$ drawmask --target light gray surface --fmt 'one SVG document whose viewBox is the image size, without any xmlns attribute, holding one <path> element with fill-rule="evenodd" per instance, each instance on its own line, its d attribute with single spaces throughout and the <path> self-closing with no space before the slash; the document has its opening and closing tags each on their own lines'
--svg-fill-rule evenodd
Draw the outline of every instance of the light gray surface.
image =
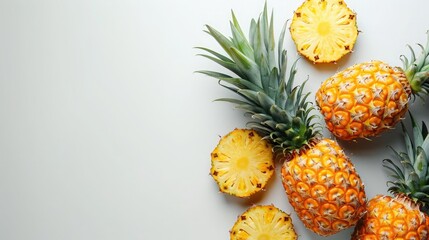
<svg viewBox="0 0 429 240">
<path fill-rule="evenodd" d="M 263 1 L 248 0 L 186 1 L 79 0 L 73 1 L 42 0 L 36 1 L 2 1 L 0 7 L 0 240 L 115 239 L 160 239 L 211 240 L 228 239 L 228 232 L 238 215 L 252 204 L 273 204 L 291 214 L 301 239 L 348 239 L 351 229 L 329 238 L 318 237 L 304 228 L 287 201 L 277 172 L 266 192 L 250 199 L 237 199 L 220 194 L 209 174 L 210 154 L 220 137 L 236 127 L 245 127 L 243 113 L 226 104 L 212 101 L 230 94 L 216 84 L 215 80 L 193 73 L 197 70 L 218 68 L 214 64 L 196 55 L 195 45 L 218 48 L 212 39 L 202 31 L 204 24 L 210 24 L 229 36 L 228 22 L 232 8 L 246 32 L 250 18 L 257 17 L 263 6 Z M 428 1 L 348 0 L 349 6 L 357 12 L 360 33 L 354 52 L 335 65 L 314 65 L 304 60 L 299 61 L 298 83 L 310 76 L 307 90 L 314 92 L 322 81 L 337 71 L 355 63 L 375 59 L 383 60 L 393 65 L 400 65 L 399 54 L 409 54 L 405 44 L 425 43 L 428 26 L 427 17 Z M 391 145 L 400 149 L 400 130 L 396 129 L 370 142 L 341 143 L 351 158 L 365 183 L 368 197 L 381 193 L 385 195 L 387 174 L 381 169 L 381 160 L 392 155 L 386 146 Z M 277 35 L 283 22 L 290 18 L 301 1 L 268 1 L 268 8 L 274 10 Z M 427 105 L 417 100 L 412 107 L 418 119 L 428 119 Z M 284 43 L 291 59 L 296 59 L 297 55 L 289 34 Z"/>
</svg>

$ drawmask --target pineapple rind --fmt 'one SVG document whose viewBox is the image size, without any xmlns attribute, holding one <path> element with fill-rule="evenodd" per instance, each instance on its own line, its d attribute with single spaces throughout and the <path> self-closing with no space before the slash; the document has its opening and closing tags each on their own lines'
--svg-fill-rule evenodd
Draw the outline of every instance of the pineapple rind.
<svg viewBox="0 0 429 240">
<path fill-rule="evenodd" d="M 409 59 L 402 54 L 403 69 L 396 67 L 392 67 L 380 61 L 373 61 L 356 64 L 338 73 L 324 81 L 322 85 L 316 93 L 316 101 L 322 114 L 324 115 L 327 128 L 337 137 L 344 140 L 351 140 L 357 138 L 369 138 L 378 135 L 386 130 L 393 128 L 396 124 L 402 120 L 408 109 L 410 100 L 412 95 L 422 97 L 429 94 L 429 30 L 427 33 L 427 41 L 425 46 L 418 44 L 421 48 L 421 52 L 418 56 L 410 46 L 408 46 L 411 52 Z M 356 92 L 360 89 L 366 89 L 365 92 Z M 369 101 L 361 101 L 365 99 Z"/>
<path fill-rule="evenodd" d="M 427 240 L 429 237 L 429 217 L 420 211 L 418 206 L 406 197 L 402 196 L 390 197 L 392 196 L 377 195 L 367 203 L 367 212 L 364 216 L 358 223 L 352 235 L 352 240 L 377 239 L 406 239 Z"/>
<path fill-rule="evenodd" d="M 289 197 L 289 201 L 306 227 L 318 234 L 324 236 L 329 236 L 349 227 L 354 226 L 365 211 L 366 198 L 363 184 L 352 163 L 345 155 L 341 148 L 335 141 L 328 139 L 322 139 L 310 149 L 294 155 L 290 161 L 286 161 L 282 167 L 282 179 L 283 185 Z"/>
<path fill-rule="evenodd" d="M 293 240 L 298 239 L 292 223 L 292 220 L 289 215 L 276 207 L 272 205 L 259 205 L 251 207 L 238 217 L 234 225 L 230 231 L 230 239 L 233 240 L 262 239 L 270 239 Z"/>
<path fill-rule="evenodd" d="M 402 120 L 408 109 L 411 90 L 404 72 L 398 68 L 394 68 L 383 62 L 379 61 L 371 61 L 353 65 L 325 80 L 319 89 L 316 93 L 316 102 L 325 120 L 327 128 L 337 137 L 344 140 L 350 140 L 358 138 L 369 138 L 378 135 L 387 130 L 392 128 Z"/>
<path fill-rule="evenodd" d="M 256 131 L 249 129 L 235 129 L 219 140 L 218 144 L 211 154 L 212 162 L 212 166 L 210 172 L 213 178 L 218 184 L 220 191 L 226 193 L 239 197 L 248 197 L 263 189 L 273 174 L 274 170 L 273 154 L 271 145 L 259 135 Z"/>
<path fill-rule="evenodd" d="M 358 35 L 358 30 L 356 20 L 356 14 L 348 7 L 344 1 L 340 0 L 307 0 L 295 11 L 290 28 L 291 35 L 296 45 L 298 52 L 315 63 L 326 63 L 338 61 L 343 56 L 352 51 Z"/>
<path fill-rule="evenodd" d="M 392 172 L 391 177 L 395 179 L 389 182 L 389 192 L 393 193 L 393 197 L 390 196 L 378 195 L 369 201 L 367 205 L 367 212 L 357 225 L 352 236 L 352 240 L 371 239 L 418 239 L 425 240 L 429 239 L 429 215 L 428 206 L 429 202 L 427 191 L 429 184 L 429 169 L 428 165 L 429 159 L 429 137 L 428 130 L 424 121 L 420 127 L 410 112 L 412 130 L 408 132 L 403 122 L 402 124 L 405 143 L 405 152 L 399 152 L 392 149 L 400 165 L 389 159 L 385 159 L 383 163 L 386 168 Z"/>
</svg>

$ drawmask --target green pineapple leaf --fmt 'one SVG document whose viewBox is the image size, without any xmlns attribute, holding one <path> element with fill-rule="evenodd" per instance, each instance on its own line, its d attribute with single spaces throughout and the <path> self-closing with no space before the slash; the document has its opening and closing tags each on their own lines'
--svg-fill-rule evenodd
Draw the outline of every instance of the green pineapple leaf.
<svg viewBox="0 0 429 240">
<path fill-rule="evenodd" d="M 210 49 L 202 47 L 196 48 L 203 52 L 200 56 L 212 61 L 231 72 L 231 74 L 205 70 L 197 72 L 219 80 L 221 86 L 235 93 L 238 98 L 220 98 L 216 100 L 228 102 L 245 111 L 250 117 L 247 126 L 255 129 L 266 139 L 270 140 L 273 144 L 274 151 L 283 149 L 282 154 L 301 148 L 311 143 L 315 138 L 319 138 L 322 128 L 313 121 L 315 115 L 309 113 L 315 109 L 307 99 L 310 93 L 304 93 L 304 86 L 293 86 L 297 71 L 296 66 L 298 60 L 295 60 L 289 70 L 287 62 L 287 53 L 283 48 L 285 33 L 287 28 L 285 23 L 280 34 L 277 48 L 275 42 L 273 13 L 269 16 L 266 3 L 263 11 L 257 20 L 251 19 L 248 38 L 246 38 L 234 12 L 232 10 L 232 18 L 230 22 L 231 38 L 227 37 L 212 27 L 207 25 L 205 32 L 212 36 L 225 52 L 225 54 L 218 53 Z"/>
</svg>

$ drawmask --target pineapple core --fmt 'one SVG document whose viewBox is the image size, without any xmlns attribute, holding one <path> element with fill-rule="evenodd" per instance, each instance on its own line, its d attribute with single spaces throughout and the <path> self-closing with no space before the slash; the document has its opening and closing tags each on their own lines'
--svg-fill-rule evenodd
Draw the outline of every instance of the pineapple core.
<svg viewBox="0 0 429 240">
<path fill-rule="evenodd" d="M 319 34 L 322 36 L 325 36 L 329 34 L 331 29 L 331 24 L 329 22 L 323 21 L 325 22 L 320 22 L 317 29 Z"/>
<path fill-rule="evenodd" d="M 238 170 L 246 170 L 249 165 L 249 159 L 246 157 L 242 157 L 238 159 L 237 158 L 236 166 Z"/>
</svg>

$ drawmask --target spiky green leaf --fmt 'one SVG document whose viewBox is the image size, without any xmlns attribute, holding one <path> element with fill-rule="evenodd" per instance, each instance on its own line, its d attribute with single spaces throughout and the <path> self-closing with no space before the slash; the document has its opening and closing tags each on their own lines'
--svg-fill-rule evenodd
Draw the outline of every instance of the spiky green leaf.
<svg viewBox="0 0 429 240">
<path fill-rule="evenodd" d="M 264 138 L 271 139 L 277 152 L 295 151 L 308 143 L 310 139 L 318 137 L 321 129 L 315 128 L 316 124 L 311 122 L 315 115 L 310 113 L 313 109 L 312 105 L 306 100 L 310 93 L 304 93 L 303 87 L 293 86 L 296 75 L 296 68 L 297 60 L 293 63 L 291 68 L 287 70 L 287 53 L 283 48 L 286 26 L 285 22 L 279 38 L 279 43 L 276 49 L 274 34 L 274 22 L 273 13 L 269 18 L 266 3 L 263 11 L 257 20 L 252 19 L 250 24 L 249 39 L 245 36 L 233 11 L 230 26 L 232 37 L 228 38 L 210 26 L 206 26 L 207 31 L 225 51 L 226 55 L 218 53 L 210 49 L 199 47 L 205 53 L 200 55 L 216 63 L 237 76 L 230 76 L 229 74 L 212 71 L 199 71 L 199 72 L 219 80 L 220 85 L 238 95 L 238 99 L 226 98 L 221 98 L 217 100 L 229 102 L 244 110 L 254 120 L 248 121 L 249 126 L 264 133 Z"/>
</svg>

